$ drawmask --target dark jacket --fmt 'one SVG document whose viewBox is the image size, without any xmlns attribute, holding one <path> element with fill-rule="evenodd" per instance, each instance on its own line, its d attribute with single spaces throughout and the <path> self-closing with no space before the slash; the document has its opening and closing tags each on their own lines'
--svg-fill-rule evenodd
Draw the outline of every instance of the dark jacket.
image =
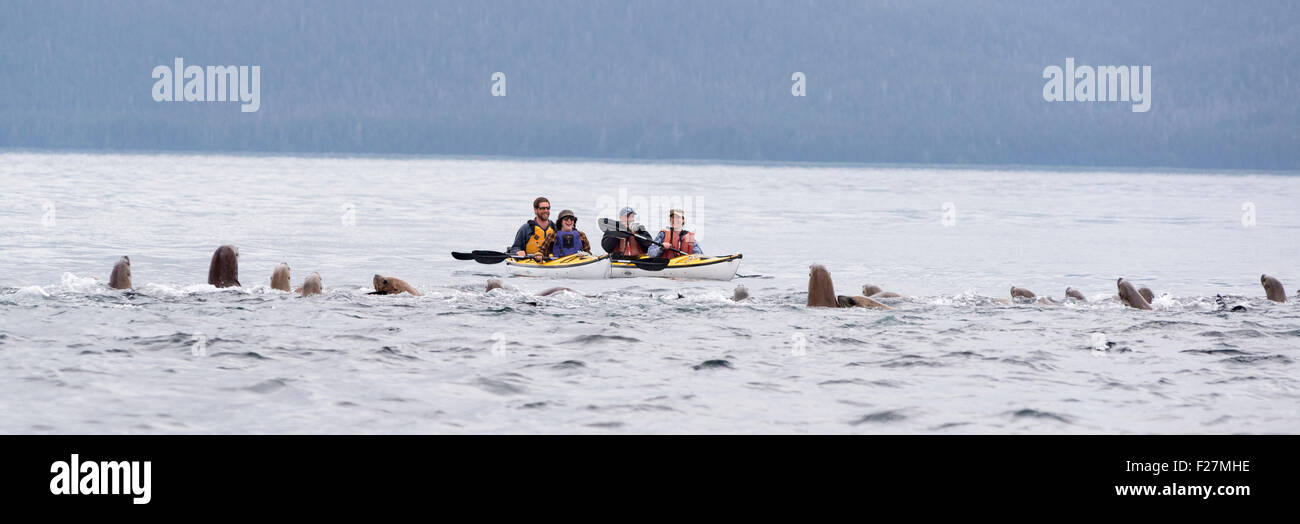
<svg viewBox="0 0 1300 524">
<path fill-rule="evenodd" d="M 602 248 L 608 253 L 614 253 L 618 248 L 619 238 L 612 236 L 611 232 L 605 232 L 601 242 Z M 643 252 L 648 252 L 651 245 L 650 240 L 643 240 L 639 238 L 630 237 L 630 239 L 636 241 L 640 246 Z M 648 239 L 650 235 L 643 225 L 636 224 L 636 228 L 635 233 Z"/>
</svg>

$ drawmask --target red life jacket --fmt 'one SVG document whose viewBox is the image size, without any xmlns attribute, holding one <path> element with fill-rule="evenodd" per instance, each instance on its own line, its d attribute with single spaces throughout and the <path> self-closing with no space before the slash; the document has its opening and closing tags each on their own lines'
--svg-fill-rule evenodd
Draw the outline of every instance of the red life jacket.
<svg viewBox="0 0 1300 524">
<path fill-rule="evenodd" d="M 630 238 L 620 239 L 615 254 L 629 256 L 640 256 L 646 254 L 639 242 L 638 243 L 634 237 L 628 237 Z"/>
<path fill-rule="evenodd" d="M 666 247 L 678 250 L 663 249 L 662 257 L 672 258 L 692 254 L 694 246 L 694 240 L 693 233 L 688 231 L 674 231 L 670 229 L 665 229 L 661 231 L 663 238 L 662 244 Z"/>
</svg>

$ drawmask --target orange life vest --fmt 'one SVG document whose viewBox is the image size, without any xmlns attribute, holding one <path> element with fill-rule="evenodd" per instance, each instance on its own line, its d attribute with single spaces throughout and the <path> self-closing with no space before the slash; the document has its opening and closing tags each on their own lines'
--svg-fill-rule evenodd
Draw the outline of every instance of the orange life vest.
<svg viewBox="0 0 1300 524">
<path fill-rule="evenodd" d="M 665 249 L 661 256 L 671 258 L 692 254 L 694 246 L 694 240 L 693 233 L 688 231 L 674 231 L 670 229 L 665 229 L 660 232 L 664 234 L 662 244 L 667 248 L 671 248 L 677 250 Z"/>
<path fill-rule="evenodd" d="M 547 227 L 543 228 L 537 224 L 536 220 L 529 220 L 527 223 L 533 227 L 533 234 L 529 239 L 525 247 L 526 254 L 530 255 L 539 254 L 541 251 L 541 247 L 548 233 L 556 230 L 554 221 L 548 221 Z"/>
<path fill-rule="evenodd" d="M 627 256 L 640 256 L 646 254 L 637 240 L 632 237 L 620 239 L 615 254 Z"/>
</svg>

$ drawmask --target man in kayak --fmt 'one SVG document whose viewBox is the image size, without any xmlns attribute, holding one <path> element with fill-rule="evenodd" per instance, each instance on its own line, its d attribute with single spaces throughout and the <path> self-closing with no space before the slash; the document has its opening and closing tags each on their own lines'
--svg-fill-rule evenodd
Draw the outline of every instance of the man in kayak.
<svg viewBox="0 0 1300 524">
<path fill-rule="evenodd" d="M 591 247 L 586 236 L 583 232 L 576 230 L 576 217 L 572 210 L 561 210 L 558 217 L 561 229 L 557 231 L 553 230 L 547 234 L 541 245 L 540 252 L 534 255 L 534 260 L 543 261 L 543 254 L 556 258 L 582 253 L 590 254 Z"/>
<path fill-rule="evenodd" d="M 649 257 L 660 257 L 675 258 L 684 254 L 699 255 L 703 254 L 699 244 L 695 241 L 693 233 L 684 229 L 685 218 L 683 209 L 672 209 L 669 215 L 670 227 L 660 231 L 654 240 L 669 249 L 662 248 L 658 245 L 651 245 L 648 251 Z"/>
<path fill-rule="evenodd" d="M 541 246 L 548 234 L 555 231 L 554 224 L 549 221 L 551 205 L 548 199 L 544 197 L 539 197 L 534 200 L 534 207 L 535 219 L 529 220 L 517 230 L 513 243 L 507 251 L 513 252 L 519 257 L 543 253 Z"/>
<path fill-rule="evenodd" d="M 620 230 L 632 232 L 645 238 L 628 237 L 622 238 L 614 237 L 614 232 L 606 231 L 602 239 L 602 248 L 608 253 L 619 256 L 638 257 L 645 254 L 651 245 L 648 239 L 650 235 L 644 226 L 635 222 L 636 214 L 632 208 L 626 207 L 619 212 Z"/>
</svg>

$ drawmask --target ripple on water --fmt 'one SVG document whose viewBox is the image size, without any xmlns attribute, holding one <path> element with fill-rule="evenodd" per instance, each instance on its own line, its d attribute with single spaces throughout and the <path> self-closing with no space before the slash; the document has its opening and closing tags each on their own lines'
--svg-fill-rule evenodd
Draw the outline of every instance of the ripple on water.
<svg viewBox="0 0 1300 524">
<path fill-rule="evenodd" d="M 1225 378 L 1208 382 L 1210 384 L 1229 384 L 1239 382 L 1252 382 L 1257 380 L 1261 380 L 1263 378 L 1252 375 L 1241 376 Z"/>
<path fill-rule="evenodd" d="M 480 377 L 471 384 L 485 391 L 498 395 L 515 395 L 525 393 L 526 389 L 521 386 L 502 380 L 485 377 Z"/>
<path fill-rule="evenodd" d="M 856 426 L 869 423 L 890 423 L 900 421 L 908 418 L 899 410 L 887 410 L 868 414 L 849 424 Z"/>
<path fill-rule="evenodd" d="M 1252 365 L 1266 363 L 1291 364 L 1293 360 L 1283 355 L 1247 355 L 1237 356 L 1219 361 L 1226 363 Z"/>
<path fill-rule="evenodd" d="M 416 356 L 404 353 L 400 347 L 384 346 L 381 349 L 374 351 L 381 356 L 389 358 L 396 358 L 404 360 L 418 360 L 420 359 Z"/>
<path fill-rule="evenodd" d="M 1049 412 L 1032 409 L 1021 409 L 1010 413 L 1011 416 L 1018 419 L 1028 419 L 1051 420 L 1067 424 L 1072 424 L 1067 416 Z"/>
<path fill-rule="evenodd" d="M 889 368 L 900 367 L 913 367 L 917 366 L 934 367 L 943 367 L 944 364 L 926 359 L 918 355 L 913 355 L 909 354 L 900 356 L 889 360 L 880 365 L 883 367 Z M 854 365 L 854 362 L 849 365 Z"/>
<path fill-rule="evenodd" d="M 125 341 L 131 341 L 138 346 L 143 346 L 147 350 L 158 350 L 171 349 L 183 347 L 188 349 L 199 340 L 193 334 L 181 332 L 176 332 L 170 335 L 165 335 L 146 337 L 126 337 L 119 339 Z M 214 338 L 207 341 L 208 345 L 219 341 L 222 339 Z"/>
<path fill-rule="evenodd" d="M 276 378 L 263 381 L 242 389 L 262 394 L 266 394 L 274 392 L 286 387 L 288 384 L 288 379 Z"/>
<path fill-rule="evenodd" d="M 898 388 L 903 386 L 902 382 L 884 379 L 878 380 L 866 380 L 858 378 L 851 378 L 849 379 L 835 379 L 819 382 L 818 385 L 823 386 L 848 385 L 876 386 L 881 387 Z"/>
<path fill-rule="evenodd" d="M 618 335 L 591 334 L 581 336 L 561 342 L 567 344 L 574 344 L 587 345 L 605 342 L 614 342 L 631 343 L 640 342 L 641 340 L 636 338 Z"/>
<path fill-rule="evenodd" d="M 718 359 L 708 360 L 693 366 L 693 370 L 720 369 L 734 369 L 732 363 L 726 360 Z"/>
<path fill-rule="evenodd" d="M 242 359 L 261 360 L 271 360 L 271 358 L 252 351 L 248 351 L 244 352 L 224 352 L 212 353 L 210 357 L 229 357 Z"/>
<path fill-rule="evenodd" d="M 942 356 L 946 357 L 964 359 L 982 359 L 986 358 L 977 353 L 970 351 L 960 351 L 958 352 L 949 352 Z"/>
<path fill-rule="evenodd" d="M 1207 355 L 1248 355 L 1248 353 L 1234 349 L 1191 349 L 1187 350 L 1181 350 L 1180 353 L 1204 354 Z"/>
<path fill-rule="evenodd" d="M 585 368 L 587 367 L 584 362 L 577 360 L 565 360 L 565 361 L 551 365 L 552 369 L 563 370 L 571 370 Z"/>
</svg>

